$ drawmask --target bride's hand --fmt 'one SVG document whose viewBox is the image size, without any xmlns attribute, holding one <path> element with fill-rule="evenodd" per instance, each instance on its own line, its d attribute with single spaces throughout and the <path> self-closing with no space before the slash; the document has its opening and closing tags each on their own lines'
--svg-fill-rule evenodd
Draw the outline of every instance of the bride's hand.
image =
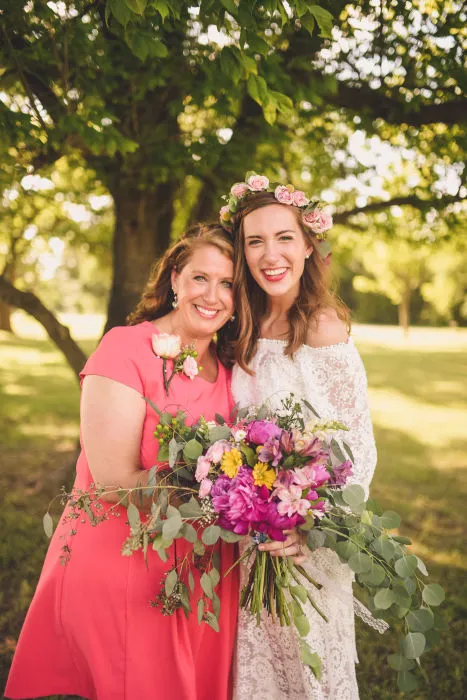
<svg viewBox="0 0 467 700">
<path fill-rule="evenodd" d="M 294 564 L 301 565 L 307 560 L 307 551 L 304 537 L 296 528 L 289 530 L 284 530 L 284 534 L 286 534 L 286 539 L 283 541 L 272 541 L 260 544 L 258 547 L 260 551 L 267 551 L 273 556 L 291 556 Z"/>
</svg>

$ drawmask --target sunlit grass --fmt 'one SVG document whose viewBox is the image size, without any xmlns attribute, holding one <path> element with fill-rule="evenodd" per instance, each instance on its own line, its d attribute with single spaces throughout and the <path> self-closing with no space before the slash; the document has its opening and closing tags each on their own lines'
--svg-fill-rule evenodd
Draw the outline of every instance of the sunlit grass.
<svg viewBox="0 0 467 700">
<path fill-rule="evenodd" d="M 406 341 L 398 328 L 356 326 L 353 332 L 367 368 L 370 398 L 379 458 L 371 494 L 386 508 L 398 511 L 404 520 L 400 530 L 413 538 L 413 550 L 425 560 L 434 580 L 439 581 L 447 591 L 446 615 L 450 621 L 450 632 L 443 635 L 441 647 L 427 655 L 426 668 L 433 684 L 411 696 L 417 700 L 459 699 L 463 697 L 462 674 L 467 603 L 464 591 L 467 563 L 463 547 L 467 535 L 465 521 L 467 450 L 467 331 L 451 329 L 414 329 Z M 79 390 L 76 379 L 58 351 L 27 318 L 18 316 L 14 325 L 21 337 L 0 334 L 0 429 L 2 440 L 0 482 L 4 503 L 0 513 L 0 528 L 4 536 L 0 548 L 0 680 L 4 682 L 17 635 L 38 576 L 47 544 L 42 533 L 41 519 L 49 500 L 72 475 L 78 434 Z M 392 639 L 358 623 L 359 683 L 362 700 L 391 700 L 400 696 L 395 689 L 393 671 L 388 671 L 384 656 L 394 651 Z M 102 317 L 82 317 L 71 327 L 85 350 L 90 353 L 102 328 Z"/>
</svg>

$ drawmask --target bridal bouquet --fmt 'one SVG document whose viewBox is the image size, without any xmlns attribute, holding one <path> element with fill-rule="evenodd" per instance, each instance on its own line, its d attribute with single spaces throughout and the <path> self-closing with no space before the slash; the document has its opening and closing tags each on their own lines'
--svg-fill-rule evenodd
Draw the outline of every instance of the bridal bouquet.
<svg viewBox="0 0 467 700">
<path fill-rule="evenodd" d="M 294 624 L 299 634 L 301 659 L 320 678 L 320 660 L 306 642 L 311 625 L 303 607 L 308 601 L 326 621 L 313 598 L 312 587 L 321 588 L 304 567 L 294 564 L 290 558 L 276 557 L 258 549 L 259 542 L 285 539 L 284 530 L 299 528 L 309 548 L 330 547 L 355 573 L 356 582 L 373 617 L 388 622 L 401 633 L 400 649 L 387 660 L 397 672 L 400 690 L 413 690 L 419 681 L 413 671 L 420 662 L 420 656 L 438 641 L 439 630 L 445 628 L 441 617 L 433 610 L 444 600 L 444 591 L 438 584 L 426 584 L 423 578 L 428 573 L 422 560 L 406 550 L 410 540 L 387 532 L 400 526 L 400 517 L 392 511 L 383 512 L 375 502 L 366 502 L 363 487 L 345 484 L 352 473 L 352 453 L 347 443 L 335 440 L 335 432 L 347 429 L 339 422 L 322 420 L 307 401 L 298 402 L 290 394 L 273 417 L 265 405 L 256 410 L 234 410 L 230 427 L 219 414 L 214 422 L 200 418 L 194 425 L 187 425 L 184 411 L 173 416 L 146 399 L 160 417 L 155 433 L 159 443 L 158 466 L 150 469 L 148 482 L 134 489 L 120 490 L 121 503 L 126 504 L 130 531 L 121 553 L 126 556 L 141 549 L 146 557 L 150 547 L 166 562 L 173 541 L 181 537 L 193 545 L 191 561 L 176 561 L 162 582 L 153 604 L 168 616 L 181 609 L 189 616 L 195 589 L 194 570 L 199 569 L 202 595 L 196 602 L 197 617 L 218 631 L 220 604 L 215 588 L 220 579 L 218 555 L 213 547 L 220 539 L 231 544 L 248 537 L 246 547 L 236 563 L 247 559 L 250 568 L 248 579 L 240 594 L 240 605 L 251 612 L 260 624 L 263 610 L 284 625 Z M 104 518 L 98 502 L 105 489 L 94 488 L 91 492 L 72 493 L 69 497 L 70 506 L 97 523 Z M 303 404 L 314 418 L 305 422 Z M 139 511 L 149 500 L 150 506 L 147 516 Z M 43 524 L 51 531 L 48 513 Z"/>
</svg>

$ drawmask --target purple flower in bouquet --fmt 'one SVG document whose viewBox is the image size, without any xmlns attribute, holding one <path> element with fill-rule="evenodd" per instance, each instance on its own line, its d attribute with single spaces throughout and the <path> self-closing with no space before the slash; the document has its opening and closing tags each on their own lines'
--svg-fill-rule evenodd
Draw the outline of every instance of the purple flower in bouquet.
<svg viewBox="0 0 467 700">
<path fill-rule="evenodd" d="M 275 424 L 270 421 L 262 420 L 255 420 L 248 425 L 246 438 L 248 442 L 258 445 L 264 445 L 270 438 L 275 437 L 279 438 L 281 436 L 282 430 Z"/>
<path fill-rule="evenodd" d="M 238 534 L 247 534 L 253 522 L 262 520 L 267 508 L 267 502 L 271 492 L 265 487 L 255 487 L 251 470 L 246 467 L 241 467 L 236 477 L 232 478 L 222 475 L 217 479 L 211 491 L 211 496 L 214 508 L 219 513 L 218 524 L 225 529 L 232 531 Z"/>
<path fill-rule="evenodd" d="M 287 454 L 292 452 L 294 448 L 294 442 L 293 437 L 291 432 L 282 429 L 280 440 L 280 447 L 283 453 L 287 453 Z"/>
<path fill-rule="evenodd" d="M 290 516 L 280 514 L 277 507 L 278 505 L 276 501 L 270 501 L 267 505 L 266 511 L 261 522 L 253 523 L 254 529 L 260 532 L 264 532 L 272 539 L 278 541 L 284 541 L 288 535 L 284 534 L 284 530 L 292 529 L 297 526 L 305 522 L 305 518 L 298 513 L 295 513 Z"/>
<path fill-rule="evenodd" d="M 277 476 L 273 486 L 277 488 L 279 487 L 287 488 L 293 483 L 294 479 L 294 475 L 293 471 L 289 470 L 282 470 L 277 473 Z"/>
<path fill-rule="evenodd" d="M 258 454 L 259 460 L 262 462 L 268 462 L 272 464 L 272 466 L 277 467 L 282 459 L 283 455 L 280 445 L 280 440 L 277 436 L 273 436 L 268 439 L 265 443 L 261 449 Z"/>
<path fill-rule="evenodd" d="M 346 460 L 346 461 L 337 466 L 333 467 L 331 479 L 329 483 L 330 485 L 341 486 L 345 485 L 349 477 L 353 475 L 352 464 L 351 460 Z"/>
</svg>

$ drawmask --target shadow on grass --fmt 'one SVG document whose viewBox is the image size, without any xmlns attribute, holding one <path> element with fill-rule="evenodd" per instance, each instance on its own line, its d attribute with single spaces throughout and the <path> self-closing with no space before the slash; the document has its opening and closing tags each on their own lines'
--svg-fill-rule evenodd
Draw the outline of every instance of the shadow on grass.
<svg viewBox="0 0 467 700">
<path fill-rule="evenodd" d="M 467 366 L 465 350 L 458 350 L 421 353 L 414 350 L 382 348 L 378 346 L 363 346 L 361 352 L 372 388 L 394 389 L 404 395 L 441 407 L 450 407 L 455 408 L 466 407 L 465 389 L 467 381 Z"/>
</svg>

